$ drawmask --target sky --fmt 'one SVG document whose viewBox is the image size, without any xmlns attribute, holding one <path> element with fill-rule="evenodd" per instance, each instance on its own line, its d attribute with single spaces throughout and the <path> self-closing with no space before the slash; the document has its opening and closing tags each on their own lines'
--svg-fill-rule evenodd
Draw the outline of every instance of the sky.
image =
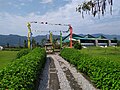
<svg viewBox="0 0 120 90">
<path fill-rule="evenodd" d="M 84 19 L 82 18 L 80 13 L 76 12 L 76 7 L 84 1 L 85 0 L 0 0 L 0 34 L 7 35 L 11 34 L 15 34 L 23 36 L 27 36 L 28 31 L 27 26 L 27 22 L 35 21 L 40 22 L 46 22 L 56 24 L 71 24 L 73 28 L 73 33 L 80 34 L 97 34 L 95 33 L 109 34 L 114 35 L 112 34 L 120 35 L 120 0 L 113 0 L 113 14 L 111 15 L 109 10 L 109 6 L 108 4 L 107 9 L 105 15 L 100 17 L 100 20 L 97 16 L 95 17 L 91 16 L 93 15 L 86 15 L 85 13 L 85 17 Z M 68 27 L 64 26 L 54 26 L 37 24 L 33 24 L 31 25 L 32 31 L 34 36 L 39 35 L 48 34 L 47 30 L 48 31 L 52 31 L 54 35 L 55 34 L 59 34 L 59 30 L 64 31 L 68 30 Z M 70 33 L 68 33 L 63 33 L 63 35 L 66 35 Z M 42 31 L 46 31 L 47 32 L 42 32 Z"/>
</svg>

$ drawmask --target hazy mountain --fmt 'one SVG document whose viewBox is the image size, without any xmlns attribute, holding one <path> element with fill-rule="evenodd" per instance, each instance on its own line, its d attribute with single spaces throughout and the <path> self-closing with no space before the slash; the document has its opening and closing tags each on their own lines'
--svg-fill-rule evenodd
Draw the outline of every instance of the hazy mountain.
<svg viewBox="0 0 120 90">
<path fill-rule="evenodd" d="M 7 45 L 8 42 L 10 46 L 24 46 L 24 40 L 27 40 L 27 37 L 26 36 L 22 36 L 10 34 L 11 35 L 0 35 L 0 45 L 5 46 Z M 40 44 L 42 39 L 47 39 L 47 36 L 45 35 L 39 35 L 34 37 L 32 38 L 34 38 L 36 42 Z M 60 35 L 53 35 L 53 39 L 54 37 L 55 39 L 60 37 L 58 36 Z"/>
<path fill-rule="evenodd" d="M 10 34 L 11 35 L 0 35 L 0 45 L 5 46 L 6 46 L 8 42 L 10 46 L 23 46 L 24 44 L 24 40 L 27 40 L 27 37 L 25 36 L 14 35 Z M 116 37 L 119 41 L 120 39 L 120 35 L 112 35 L 98 34 L 91 34 L 96 37 L 97 37 L 101 35 L 102 35 L 109 39 L 112 39 Z M 42 39 L 47 39 L 47 36 L 45 35 L 39 35 L 34 37 L 33 37 L 36 41 L 37 42 L 40 44 Z M 58 35 L 53 35 L 53 38 L 56 39 L 60 39 L 60 36 Z M 79 34 L 77 35 L 84 36 L 84 34 L 83 34 Z"/>
<path fill-rule="evenodd" d="M 10 46 L 17 46 L 21 45 L 22 46 L 24 42 L 24 40 L 27 40 L 27 37 L 25 36 L 14 35 L 10 34 L 11 35 L 0 35 L 0 45 L 4 46 L 7 45 L 8 42 Z"/>
<path fill-rule="evenodd" d="M 116 39 L 120 40 L 120 35 L 112 35 L 100 34 L 91 34 L 96 37 L 97 37 L 101 35 L 102 35 L 109 39 L 118 38 Z"/>
</svg>

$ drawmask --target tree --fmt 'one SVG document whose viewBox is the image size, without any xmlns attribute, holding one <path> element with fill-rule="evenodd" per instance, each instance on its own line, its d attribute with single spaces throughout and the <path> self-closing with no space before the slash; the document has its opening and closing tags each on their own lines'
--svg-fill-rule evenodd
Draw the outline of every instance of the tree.
<svg viewBox="0 0 120 90">
<path fill-rule="evenodd" d="M 120 40 L 118 40 L 117 45 L 118 46 L 120 46 Z"/>
<path fill-rule="evenodd" d="M 24 47 L 27 48 L 27 42 L 28 41 L 24 40 Z"/>
<path fill-rule="evenodd" d="M 60 49 L 60 44 L 58 44 L 57 40 L 58 42 L 58 38 L 55 39 L 53 39 L 53 47 L 56 49 Z"/>
<path fill-rule="evenodd" d="M 35 48 L 36 46 L 36 41 L 33 37 L 32 39 L 32 47 Z"/>
<path fill-rule="evenodd" d="M 97 13 L 100 18 L 100 14 L 104 15 L 105 11 L 106 11 L 106 7 L 107 3 L 109 4 L 110 8 L 110 12 L 112 15 L 112 10 L 113 0 L 89 0 L 91 1 L 87 1 L 83 2 L 80 6 L 79 4 L 78 7 L 77 6 L 76 11 L 81 13 L 81 14 L 84 19 L 84 12 L 89 13 L 90 14 L 91 12 L 94 17 L 95 17 Z"/>
<path fill-rule="evenodd" d="M 40 47 L 39 42 L 37 42 L 36 45 L 38 47 Z"/>
<path fill-rule="evenodd" d="M 114 36 L 113 40 L 117 40 L 116 36 L 115 38 Z"/>
<path fill-rule="evenodd" d="M 46 39 L 44 37 L 41 41 L 41 43 L 40 43 L 42 47 L 43 47 L 46 42 Z"/>
<path fill-rule="evenodd" d="M 81 44 L 77 42 L 76 44 L 75 42 L 74 48 L 76 49 L 80 49 L 78 50 L 82 49 L 82 45 Z"/>
<path fill-rule="evenodd" d="M 7 43 L 7 47 L 8 49 L 10 45 L 8 44 L 10 43 Z"/>
</svg>

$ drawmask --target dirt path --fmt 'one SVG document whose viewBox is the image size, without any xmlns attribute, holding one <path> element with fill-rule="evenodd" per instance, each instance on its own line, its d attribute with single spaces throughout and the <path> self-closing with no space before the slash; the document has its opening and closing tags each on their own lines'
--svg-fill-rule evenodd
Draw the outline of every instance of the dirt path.
<svg viewBox="0 0 120 90">
<path fill-rule="evenodd" d="M 69 66 L 71 65 L 57 54 L 53 54 L 55 55 L 47 55 L 47 60 L 45 66 L 45 67 L 41 76 L 39 77 L 41 78 L 38 90 L 96 90 L 96 88 L 94 88 L 94 86 L 79 73 L 77 71 L 73 66 Z"/>
</svg>

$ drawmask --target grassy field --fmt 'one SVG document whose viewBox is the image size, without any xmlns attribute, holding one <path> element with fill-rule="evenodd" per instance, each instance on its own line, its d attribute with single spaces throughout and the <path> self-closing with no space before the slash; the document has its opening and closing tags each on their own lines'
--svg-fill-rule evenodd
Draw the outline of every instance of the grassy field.
<svg viewBox="0 0 120 90">
<path fill-rule="evenodd" d="M 1 69 L 7 65 L 16 58 L 16 55 L 18 51 L 0 51 L 0 69 Z"/>
<path fill-rule="evenodd" d="M 120 63 L 120 47 L 109 47 L 105 48 L 97 47 L 89 47 L 86 49 L 79 50 L 82 52 L 88 54 L 92 56 L 105 57 L 110 59 L 114 61 L 118 61 L 117 62 L 119 61 Z"/>
</svg>

